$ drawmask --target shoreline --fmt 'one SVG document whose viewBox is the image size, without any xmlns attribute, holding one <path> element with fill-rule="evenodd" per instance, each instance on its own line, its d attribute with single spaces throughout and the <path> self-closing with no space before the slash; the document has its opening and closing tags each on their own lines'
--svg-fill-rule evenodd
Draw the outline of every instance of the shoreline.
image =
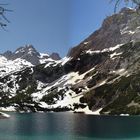
<svg viewBox="0 0 140 140">
<path fill-rule="evenodd" d="M 133 116 L 136 117 L 134 116 L 139 117 L 140 115 L 132 115 L 126 114 L 114 115 L 100 114 L 95 114 L 95 112 L 85 113 L 87 112 L 79 111 L 58 111 L 60 112 L 50 111 L 46 112 L 40 111 L 36 112 L 32 112 L 20 111 L 22 112 L 14 111 L 6 111 L 0 110 L 0 115 L 4 115 L 2 116 L 9 118 L 10 116 L 11 115 L 7 114 L 9 112 L 10 113 L 14 112 L 12 113 L 17 113 L 21 114 L 26 113 L 28 114 L 33 113 L 68 113 L 79 114 L 86 115 L 95 116 L 99 116 L 114 117 L 131 117 Z"/>
</svg>

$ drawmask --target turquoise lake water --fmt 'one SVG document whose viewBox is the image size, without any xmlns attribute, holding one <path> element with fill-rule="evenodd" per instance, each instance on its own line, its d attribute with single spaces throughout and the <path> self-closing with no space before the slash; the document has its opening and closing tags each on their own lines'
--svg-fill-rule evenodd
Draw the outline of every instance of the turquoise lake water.
<svg viewBox="0 0 140 140">
<path fill-rule="evenodd" d="M 11 119 L 1 119 L 0 122 L 0 140 L 140 140 L 140 116 L 125 117 L 113 116 L 96 116 L 80 114 L 66 113 L 25 113 L 21 114 L 17 113 L 8 113 L 11 115 Z"/>
</svg>

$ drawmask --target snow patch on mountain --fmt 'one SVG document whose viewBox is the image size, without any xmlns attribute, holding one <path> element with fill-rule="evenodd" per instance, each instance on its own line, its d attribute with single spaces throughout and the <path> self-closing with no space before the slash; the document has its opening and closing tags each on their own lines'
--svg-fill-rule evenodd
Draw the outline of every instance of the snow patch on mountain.
<svg viewBox="0 0 140 140">
<path fill-rule="evenodd" d="M 119 48 L 121 48 L 119 47 L 123 45 L 124 44 L 119 44 L 113 47 L 108 48 L 101 50 L 92 50 L 90 49 L 85 52 L 88 54 L 95 54 L 107 52 L 111 52 L 117 50 Z"/>
<path fill-rule="evenodd" d="M 33 65 L 29 62 L 23 59 L 21 59 L 19 58 L 12 61 L 13 60 L 7 60 L 4 56 L 0 56 L 0 75 L 1 77 L 14 72 L 18 71 L 27 67 L 32 67 Z"/>
</svg>

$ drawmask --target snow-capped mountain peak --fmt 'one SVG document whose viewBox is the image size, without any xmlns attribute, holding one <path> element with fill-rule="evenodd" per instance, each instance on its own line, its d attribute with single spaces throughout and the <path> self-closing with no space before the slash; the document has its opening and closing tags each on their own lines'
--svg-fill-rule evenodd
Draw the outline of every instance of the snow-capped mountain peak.
<svg viewBox="0 0 140 140">
<path fill-rule="evenodd" d="M 46 53 L 47 54 L 40 53 L 35 49 L 33 45 L 26 45 L 21 47 L 20 47 L 13 52 L 9 51 L 4 52 L 6 53 L 0 54 L 3 56 L 7 58 L 7 60 L 16 60 L 18 58 L 23 59 L 29 62 L 33 65 L 37 65 L 43 63 L 44 63 L 49 60 L 46 59 L 50 59 L 49 58 L 53 60 L 51 61 L 59 60 L 60 58 L 58 54 L 56 53 L 52 56 L 51 54 L 50 56 Z M 58 58 L 54 59 L 52 58 L 55 58 L 54 55 Z"/>
<path fill-rule="evenodd" d="M 18 48 L 14 53 L 15 54 L 23 55 L 24 54 L 30 54 L 30 55 L 34 54 L 38 56 L 39 56 L 39 54 L 35 48 L 34 49 L 33 45 L 26 45 L 26 46 Z"/>
<path fill-rule="evenodd" d="M 14 52 L 10 51 L 6 51 L 5 53 L 1 54 L 0 59 L 0 70 L 1 74 L 0 75 L 3 76 L 8 74 L 9 73 L 18 71 L 24 68 L 25 68 L 29 67 L 34 66 L 45 63 L 53 62 L 57 61 L 52 58 L 46 53 L 42 54 L 44 53 L 40 53 L 32 46 L 34 45 L 26 45 L 21 47 L 20 47 L 15 50 Z"/>
</svg>

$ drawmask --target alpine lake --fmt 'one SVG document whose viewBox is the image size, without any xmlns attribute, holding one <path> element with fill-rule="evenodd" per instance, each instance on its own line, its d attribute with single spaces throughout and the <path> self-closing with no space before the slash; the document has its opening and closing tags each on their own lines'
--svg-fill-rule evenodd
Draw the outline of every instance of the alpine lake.
<svg viewBox="0 0 140 140">
<path fill-rule="evenodd" d="M 0 140 L 140 140 L 140 116 L 98 116 L 94 115 L 76 114 L 68 112 L 56 113 L 24 113 L 8 112 L 8 113 L 11 117 L 7 119 L 0 119 Z"/>
</svg>

